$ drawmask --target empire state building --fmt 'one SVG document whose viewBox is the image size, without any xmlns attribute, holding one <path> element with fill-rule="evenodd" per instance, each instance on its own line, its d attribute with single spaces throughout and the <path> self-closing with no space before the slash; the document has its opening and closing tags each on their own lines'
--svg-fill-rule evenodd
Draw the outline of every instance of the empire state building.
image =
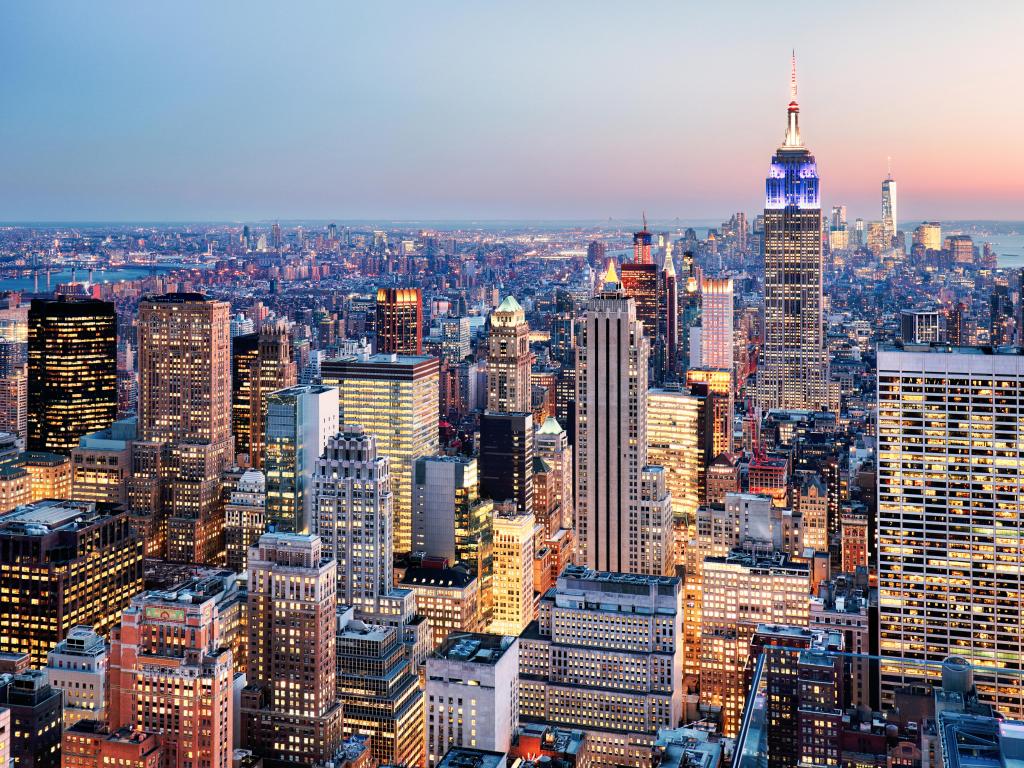
<svg viewBox="0 0 1024 768">
<path fill-rule="evenodd" d="M 821 209 L 819 195 L 819 181 L 815 159 L 802 142 L 799 131 L 795 55 L 791 79 L 791 95 L 785 139 L 774 155 L 766 182 L 766 198 L 764 215 L 765 261 L 765 331 L 763 364 L 758 372 L 757 395 L 762 408 L 803 409 L 818 410 L 828 405 L 828 357 L 823 338 Z"/>
</svg>

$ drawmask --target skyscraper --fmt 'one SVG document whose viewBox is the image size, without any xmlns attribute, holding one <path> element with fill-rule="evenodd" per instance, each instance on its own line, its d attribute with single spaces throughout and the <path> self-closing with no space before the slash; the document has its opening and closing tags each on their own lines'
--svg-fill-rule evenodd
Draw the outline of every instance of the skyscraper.
<svg viewBox="0 0 1024 768">
<path fill-rule="evenodd" d="M 821 213 L 819 197 L 819 183 L 815 160 L 802 143 L 798 122 L 799 111 L 794 56 L 787 129 L 784 141 L 775 154 L 766 183 L 765 230 L 765 341 L 763 366 L 759 366 L 757 393 L 763 408 L 805 409 L 818 410 L 827 405 L 828 357 L 823 338 Z"/>
<path fill-rule="evenodd" d="M 664 552 L 670 531 L 639 526 L 641 474 L 647 462 L 648 341 L 636 316 L 635 302 L 624 294 L 613 264 L 609 262 L 602 291 L 590 304 L 583 323 L 577 354 L 577 381 L 576 520 L 581 560 L 593 569 L 647 574 L 653 551 Z"/>
<path fill-rule="evenodd" d="M 1024 442 L 1020 403 L 1024 392 L 1024 356 L 1016 349 L 954 348 L 937 346 L 882 347 L 878 354 L 878 502 L 877 513 L 880 655 L 909 663 L 881 662 L 882 703 L 892 703 L 895 688 L 917 680 L 950 654 L 962 655 L 977 664 L 978 696 L 1014 718 L 1024 716 L 1024 689 L 1019 682 L 1024 663 L 1024 624 L 1019 606 L 1024 595 L 1024 578 L 1018 565 L 1024 555 L 1024 521 L 1019 513 L 1021 448 Z"/>
<path fill-rule="evenodd" d="M 392 564 L 393 538 L 392 524 L 393 498 L 388 458 L 378 453 L 375 438 L 356 427 L 351 427 L 329 438 L 326 449 L 314 465 L 312 487 L 313 532 L 320 536 L 325 556 L 336 559 L 338 580 L 337 599 L 340 604 L 354 607 L 360 617 L 378 615 L 380 611 L 379 598 L 390 593 L 393 586 Z"/>
<path fill-rule="evenodd" d="M 338 432 L 338 390 L 334 387 L 318 385 L 297 385 L 270 394 L 267 404 L 264 465 L 266 477 L 267 498 L 266 511 L 268 521 L 273 522 L 278 530 L 296 533 L 308 533 L 313 515 L 313 481 L 314 467 L 332 436 Z"/>
<path fill-rule="evenodd" d="M 732 371 L 734 367 L 734 329 L 733 325 L 734 305 L 733 279 L 731 277 L 713 278 L 703 277 L 701 291 L 702 297 L 701 348 L 701 366 Z"/>
<path fill-rule="evenodd" d="M 225 448 L 230 442 L 231 386 L 229 320 L 230 304 L 196 293 L 175 293 L 143 298 L 138 309 L 140 394 L 138 431 L 140 440 L 172 444 L 183 441 L 202 442 Z"/>
<path fill-rule="evenodd" d="M 324 361 L 322 368 L 322 383 L 339 388 L 339 423 L 359 425 L 376 438 L 378 453 L 389 457 L 394 497 L 394 545 L 396 553 L 408 553 L 411 549 L 412 466 L 417 457 L 435 455 L 439 446 L 438 420 L 439 365 L 436 357 L 385 355 L 381 354 Z"/>
<path fill-rule="evenodd" d="M 25 342 L 0 337 L 0 431 L 14 434 L 23 448 L 26 444 L 28 431 L 28 365 L 27 346 Z"/>
<path fill-rule="evenodd" d="M 488 338 L 487 371 L 487 410 L 504 413 L 531 411 L 531 357 L 529 343 L 529 327 L 525 319 L 525 313 L 514 297 L 508 295 L 490 315 L 490 334 Z"/>
<path fill-rule="evenodd" d="M 420 355 L 424 352 L 422 346 L 423 330 L 422 297 L 420 288 L 379 288 L 377 294 L 376 317 L 376 345 L 374 350 L 378 353 L 408 355 Z"/>
<path fill-rule="evenodd" d="M 896 245 L 898 229 L 897 188 L 897 184 L 890 171 L 886 178 L 882 183 L 882 221 L 883 237 L 888 248 Z"/>
<path fill-rule="evenodd" d="M 290 533 L 266 533 L 250 551 L 248 591 L 249 665 L 246 688 L 241 695 L 242 742 L 272 766 L 329 761 L 340 742 L 342 733 L 342 708 L 338 701 L 336 687 L 337 661 L 336 656 L 337 562 L 324 554 L 319 536 Z"/>
<path fill-rule="evenodd" d="M 509 509 L 497 512 L 494 519 L 494 558 L 493 621 L 487 630 L 494 634 L 519 636 L 534 618 L 534 541 L 540 539 L 541 534 L 531 511 Z"/>
<path fill-rule="evenodd" d="M 480 439 L 479 464 L 481 495 L 498 503 L 511 500 L 522 510 L 533 512 L 533 483 L 534 433 L 532 413 L 509 413 L 487 412 L 480 418 Z"/>
<path fill-rule="evenodd" d="M 117 416 L 117 381 L 116 314 L 113 303 L 62 296 L 53 301 L 37 299 L 32 301 L 28 316 L 28 450 L 70 454 L 81 436 L 108 427 Z"/>
<path fill-rule="evenodd" d="M 139 306 L 139 399 L 138 440 L 162 445 L 171 458 L 165 473 L 170 483 L 171 510 L 167 518 L 167 557 L 178 562 L 215 562 L 224 556 L 223 501 L 219 487 L 220 473 L 231 457 L 230 303 L 216 300 L 199 293 L 175 293 L 143 298 Z"/>
<path fill-rule="evenodd" d="M 272 392 L 294 386 L 297 382 L 297 366 L 292 357 L 290 338 L 287 325 L 283 320 L 265 323 L 257 336 L 256 351 L 253 357 L 233 355 L 232 405 L 234 420 L 233 424 L 236 441 L 235 451 L 239 454 L 245 454 L 249 466 L 262 468 L 263 459 L 267 402 Z M 233 340 L 234 350 L 239 350 L 239 338 Z"/>
</svg>

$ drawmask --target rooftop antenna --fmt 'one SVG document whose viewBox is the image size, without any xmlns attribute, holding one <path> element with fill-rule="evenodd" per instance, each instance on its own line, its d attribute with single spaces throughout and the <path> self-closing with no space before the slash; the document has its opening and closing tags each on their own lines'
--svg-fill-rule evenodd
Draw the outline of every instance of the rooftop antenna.
<svg viewBox="0 0 1024 768">
<path fill-rule="evenodd" d="M 891 156 L 887 156 L 887 179 L 892 180 Z"/>
<path fill-rule="evenodd" d="M 795 52 L 795 48 L 792 49 L 791 64 L 791 101 L 796 101 L 798 91 Z"/>
</svg>

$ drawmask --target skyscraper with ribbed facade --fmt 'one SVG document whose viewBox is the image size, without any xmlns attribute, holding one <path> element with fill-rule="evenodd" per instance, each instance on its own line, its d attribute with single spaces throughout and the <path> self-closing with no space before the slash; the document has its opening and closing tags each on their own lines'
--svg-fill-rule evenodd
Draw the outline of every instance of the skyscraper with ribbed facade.
<svg viewBox="0 0 1024 768">
<path fill-rule="evenodd" d="M 803 144 L 799 128 L 795 61 L 794 57 L 787 128 L 784 141 L 774 155 L 766 182 L 766 199 L 764 216 L 765 264 L 765 331 L 763 364 L 759 366 L 757 392 L 762 407 L 817 410 L 828 403 L 828 358 L 823 335 L 823 311 L 821 217 L 819 182 L 815 158 Z"/>
</svg>

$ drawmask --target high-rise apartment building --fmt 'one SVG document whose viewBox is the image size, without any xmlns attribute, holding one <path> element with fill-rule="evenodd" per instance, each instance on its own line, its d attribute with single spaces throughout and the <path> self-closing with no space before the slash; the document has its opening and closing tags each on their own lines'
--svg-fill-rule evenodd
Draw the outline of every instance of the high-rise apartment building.
<svg viewBox="0 0 1024 768">
<path fill-rule="evenodd" d="M 497 512 L 494 518 L 493 596 L 493 618 L 488 630 L 495 634 L 518 636 L 535 617 L 534 586 L 534 542 L 541 540 L 543 534 L 536 522 L 532 512 L 511 508 Z"/>
<path fill-rule="evenodd" d="M 46 669 L 50 685 L 63 693 L 63 723 L 65 728 L 79 721 L 86 719 L 105 721 L 107 702 L 108 652 L 106 641 L 89 626 L 76 626 L 70 630 L 64 639 L 55 645 L 48 655 Z"/>
<path fill-rule="evenodd" d="M 711 278 L 704 276 L 701 284 L 702 302 L 701 329 L 701 366 L 734 371 L 734 289 L 732 277 Z"/>
<path fill-rule="evenodd" d="M 815 159 L 803 145 L 798 124 L 799 108 L 797 101 L 795 63 L 794 59 L 787 129 L 784 141 L 775 154 L 766 184 L 766 202 L 764 214 L 765 292 L 765 325 L 763 363 L 758 370 L 758 397 L 763 408 L 803 409 L 818 410 L 828 404 L 828 356 L 824 342 L 823 312 L 821 214 L 818 178 Z"/>
<path fill-rule="evenodd" d="M 531 356 L 529 344 L 529 330 L 524 311 L 514 297 L 508 295 L 490 315 L 487 360 L 487 410 L 501 413 L 529 412 L 531 408 Z"/>
<path fill-rule="evenodd" d="M 313 530 L 321 539 L 325 556 L 337 560 L 337 599 L 340 604 L 354 607 L 360 617 L 380 614 L 380 597 L 388 595 L 393 587 L 392 563 L 393 541 L 392 523 L 393 497 L 388 459 L 378 453 L 375 438 L 358 428 L 347 428 L 330 438 L 322 457 L 315 462 L 312 481 Z"/>
<path fill-rule="evenodd" d="M 376 314 L 376 342 L 375 351 L 380 354 L 423 355 L 422 337 L 423 331 L 422 297 L 420 288 L 379 288 L 377 293 Z"/>
<path fill-rule="evenodd" d="M 679 578 L 599 572 L 570 564 L 540 601 L 539 619 L 519 639 L 520 717 L 527 722 L 542 722 L 561 728 L 584 729 L 595 768 L 646 765 L 659 729 L 675 727 L 683 715 L 681 680 L 682 661 L 680 583 Z"/>
<path fill-rule="evenodd" d="M 114 304 L 102 301 L 64 297 L 53 300 L 33 300 L 28 315 L 28 450 L 69 454 L 81 436 L 109 426 L 117 416 L 117 320 Z"/>
<path fill-rule="evenodd" d="M 275 524 L 278 530 L 297 533 L 309 533 L 313 514 L 313 475 L 316 462 L 339 427 L 339 393 L 336 387 L 317 385 L 297 385 L 270 394 L 267 400 L 264 464 L 267 497 L 266 510 L 267 520 Z"/>
<path fill-rule="evenodd" d="M 378 452 L 389 458 L 394 498 L 394 545 L 396 553 L 406 553 L 412 549 L 412 468 L 416 458 L 438 454 L 439 444 L 438 419 L 439 366 L 437 358 L 380 354 L 323 361 L 321 372 L 323 384 L 337 387 L 339 391 L 339 423 L 360 426 L 376 438 Z"/>
<path fill-rule="evenodd" d="M 581 560 L 593 569 L 632 573 L 663 573 L 648 570 L 657 559 L 651 554 L 669 552 L 670 530 L 645 528 L 639 524 L 641 473 L 647 463 L 648 343 L 637 317 L 634 302 L 624 294 L 612 263 L 608 265 L 602 292 L 592 301 L 583 321 L 577 355 L 577 380 L 576 519 Z"/>
<path fill-rule="evenodd" d="M 489 634 L 453 633 L 426 661 L 425 709 L 426 713 L 426 766 L 435 767 L 451 747 L 466 747 L 507 753 L 520 716 L 519 642 L 516 637 Z"/>
<path fill-rule="evenodd" d="M 231 650 L 222 643 L 222 626 L 215 595 L 209 595 L 193 580 L 168 591 L 149 591 L 136 594 L 112 633 L 109 660 L 110 709 L 109 726 L 113 731 L 123 727 L 138 728 L 160 735 L 164 768 L 231 768 L 233 749 L 233 659 Z"/>
<path fill-rule="evenodd" d="M 979 667 L 976 677 L 979 697 L 1015 718 L 1024 715 L 1024 688 L 1020 683 L 1024 660 L 1024 625 L 1019 607 L 1024 591 L 1024 578 L 1018 564 L 1024 556 L 1024 523 L 1019 513 L 1020 493 L 1019 466 L 1024 435 L 1021 418 L 1021 398 L 1024 393 L 1024 357 L 1018 349 L 962 348 L 927 346 L 882 347 L 878 354 L 878 476 L 877 523 L 880 654 L 885 658 L 899 659 L 908 663 L 881 663 L 882 703 L 892 702 L 895 689 L 921 677 L 951 653 L 966 658 Z"/>
<path fill-rule="evenodd" d="M 48 652 L 77 625 L 86 623 L 103 635 L 120 619 L 121 612 L 142 586 L 143 543 L 131 532 L 128 516 L 123 508 L 111 505 L 57 500 L 49 500 L 19 508 L 0 517 L 0 624 L 0 653 L 29 653 L 35 667 L 45 666 Z"/>
<path fill-rule="evenodd" d="M 760 623 L 783 624 L 806 627 L 809 620 L 809 570 L 805 563 L 792 562 L 783 553 L 757 554 L 747 551 L 737 550 L 724 557 L 707 557 L 703 563 L 703 587 L 701 619 L 700 682 L 701 699 L 704 704 L 720 708 L 722 732 L 729 737 L 736 734 L 747 692 L 744 675 L 751 639 Z"/>
<path fill-rule="evenodd" d="M 247 562 L 248 551 L 257 541 L 259 537 L 266 529 L 266 478 L 260 470 L 249 469 L 244 472 L 231 492 L 225 505 L 225 535 L 226 557 L 228 567 L 238 572 L 245 570 Z"/>
<path fill-rule="evenodd" d="M 336 656 L 337 562 L 324 554 L 319 536 L 293 533 L 266 533 L 250 551 L 248 587 L 249 669 L 246 688 L 242 694 L 242 743 L 273 766 L 329 761 L 342 739 L 342 709 L 336 691 L 337 660 Z"/>
</svg>

